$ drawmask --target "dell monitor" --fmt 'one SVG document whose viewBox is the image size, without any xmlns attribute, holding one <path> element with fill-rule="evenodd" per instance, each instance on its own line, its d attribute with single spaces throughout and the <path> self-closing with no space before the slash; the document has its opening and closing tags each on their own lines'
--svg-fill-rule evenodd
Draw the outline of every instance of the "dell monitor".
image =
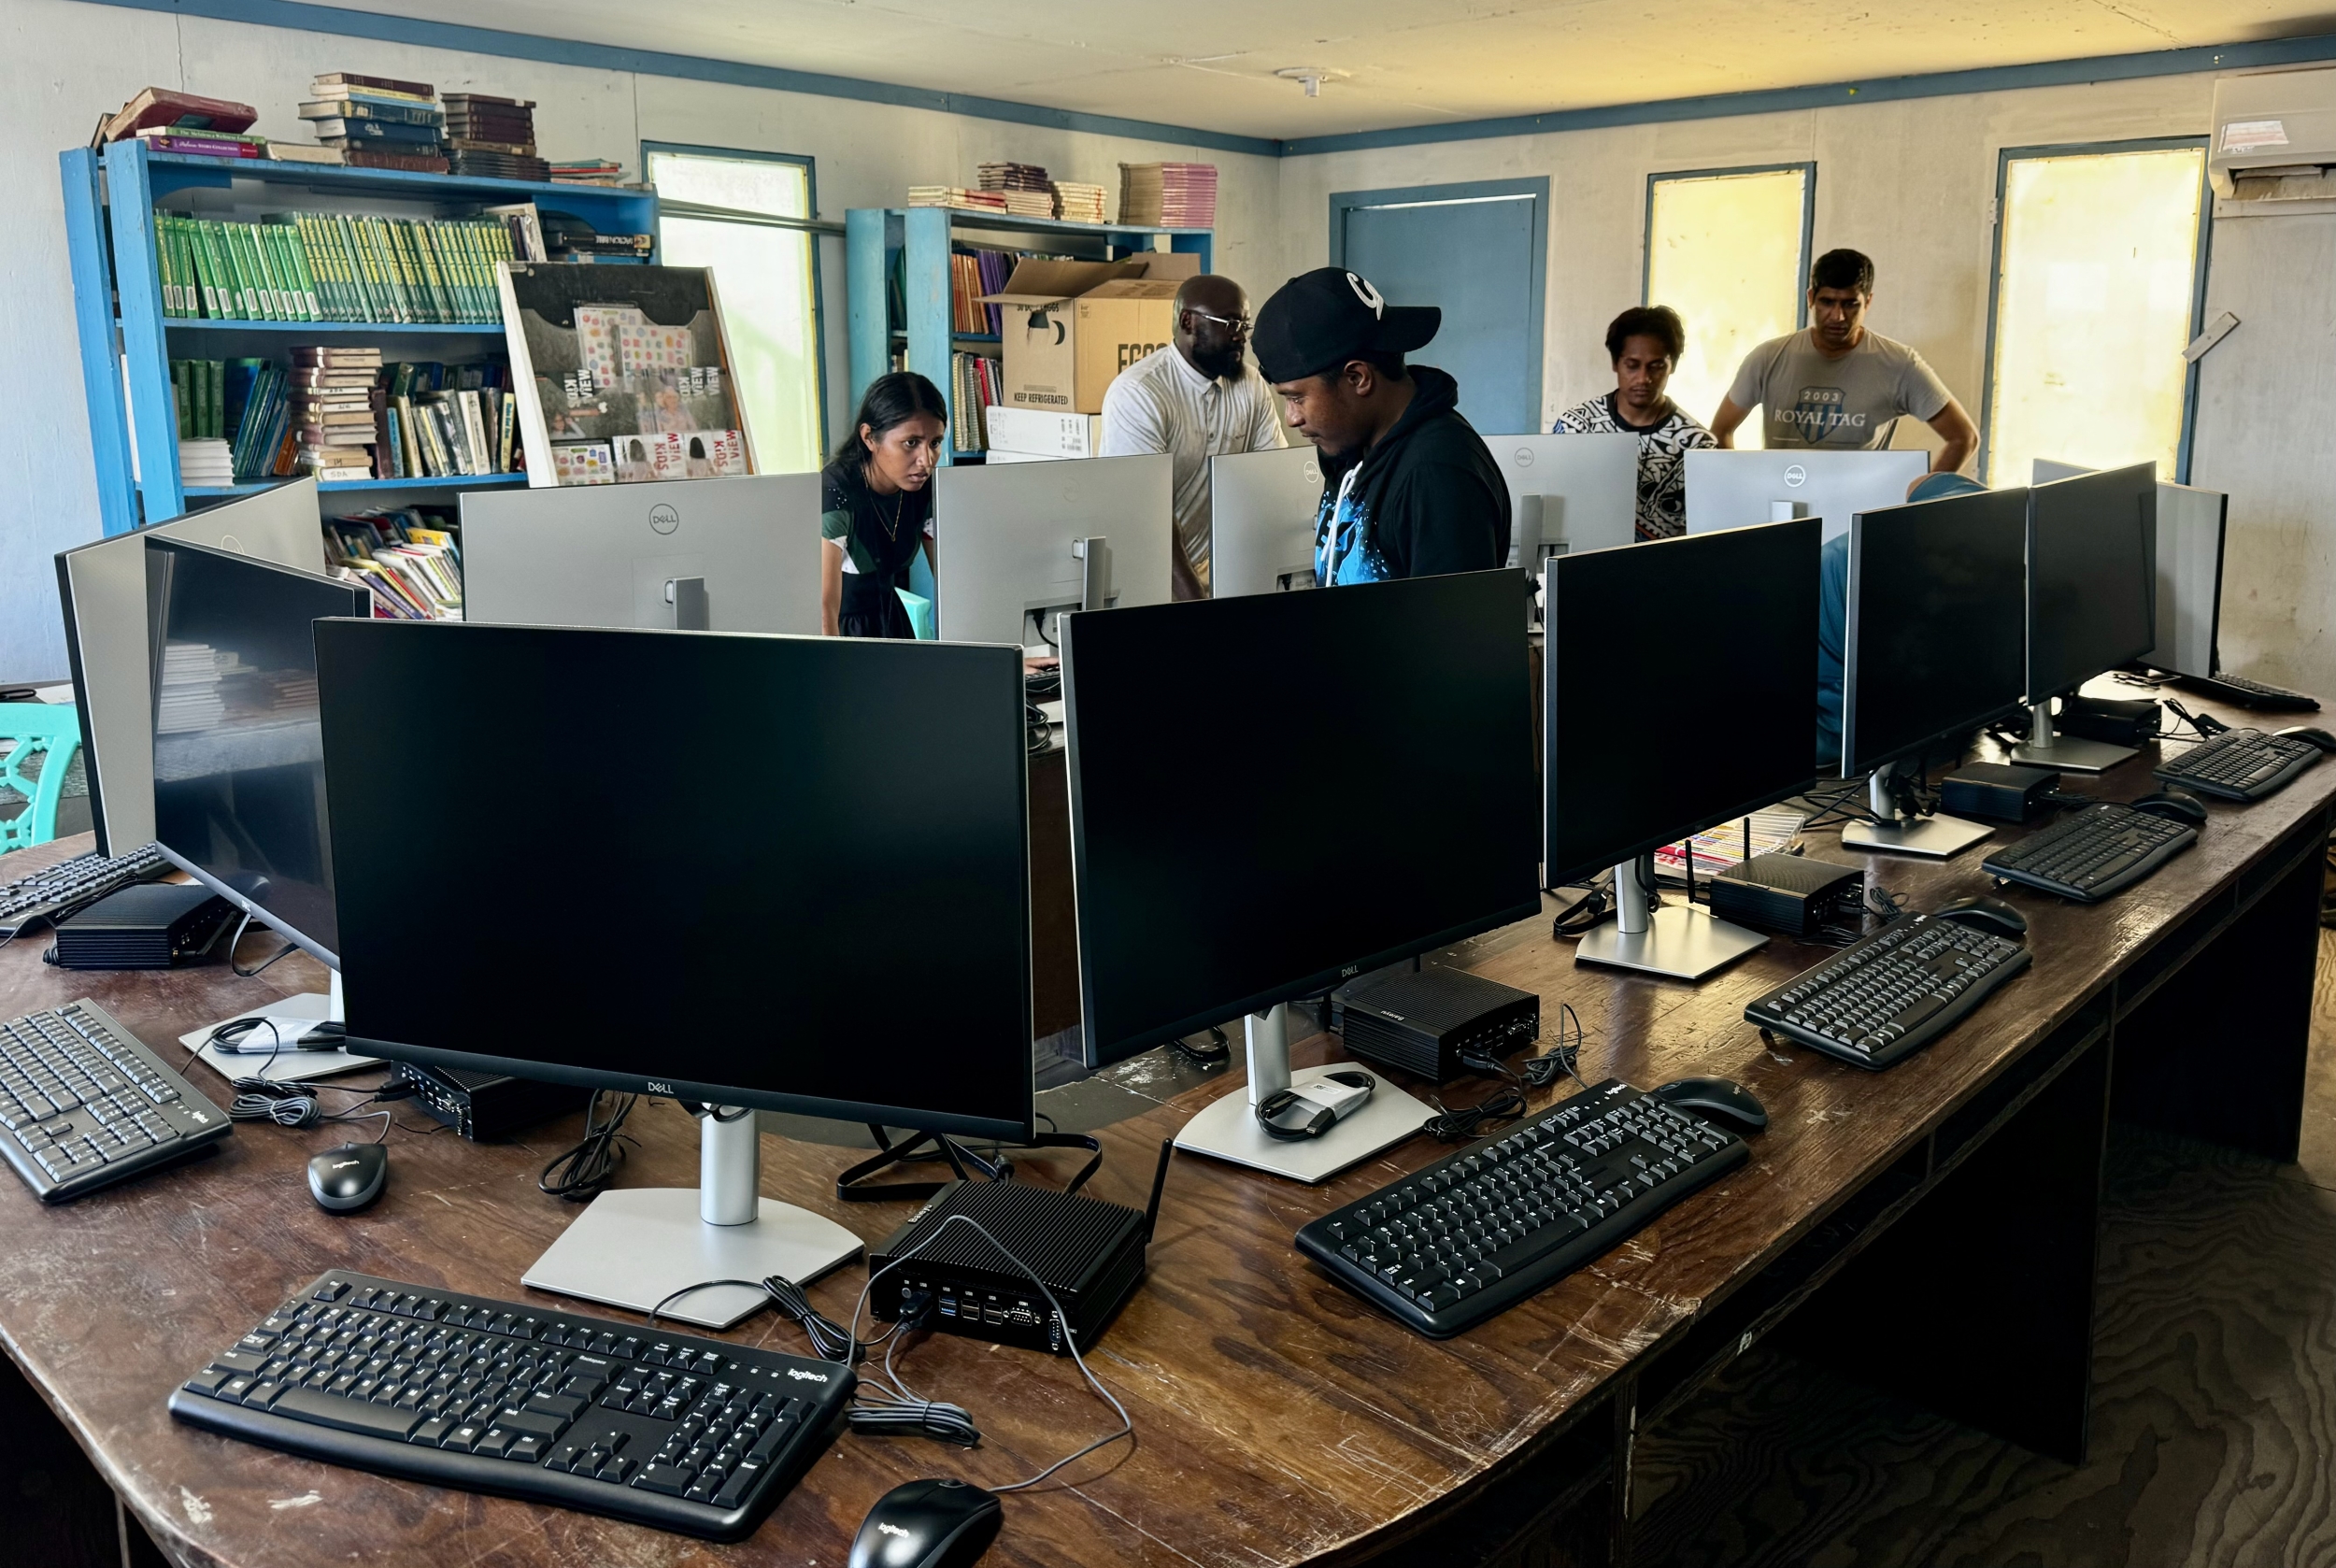
<svg viewBox="0 0 2336 1568">
<path fill-rule="evenodd" d="M 2153 669 L 2199 682 L 2219 675 L 2218 640 L 2219 606 L 2229 498 L 2224 492 L 2160 480 L 2156 490 L 2157 628 L 2158 643 L 2140 661 Z M 2040 457 L 2032 462 L 2034 483 L 2040 485 L 2097 471 Z"/>
<path fill-rule="evenodd" d="M 1944 816 L 1922 817 L 1913 809 L 1907 784 L 1925 749 L 2018 708 L 2025 685 L 2027 490 L 1979 492 L 1857 514 L 1847 539 L 1847 577 L 1843 635 L 1842 772 L 1845 777 L 1871 774 L 1870 801 L 1875 822 L 1845 826 L 1841 839 L 1848 847 L 1944 858 L 1987 837 L 1991 829 Z"/>
<path fill-rule="evenodd" d="M 154 839 L 168 861 L 325 965 L 335 969 L 338 939 L 324 798 L 312 624 L 320 619 L 370 616 L 371 593 L 363 587 L 150 533 L 141 540 L 150 609 L 150 745 Z M 298 1050 L 317 1020 L 339 1018 L 333 994 L 303 993 L 256 1010 L 271 1019 L 302 1020 L 297 1030 L 269 1025 L 269 1044 Z M 332 1071 L 357 1064 L 335 1058 Z"/>
<path fill-rule="evenodd" d="M 1315 547 L 1323 484 L 1318 451 L 1309 442 L 1296 447 L 1216 455 L 1210 458 L 1211 533 L 1210 596 L 1222 598 L 1315 587 Z"/>
<path fill-rule="evenodd" d="M 947 1134 L 1026 1140 L 1033 1123 L 1027 779 L 1021 657 L 1016 649 L 903 641 L 335 620 L 317 628 L 327 797 L 335 821 L 368 826 L 333 835 L 339 945 L 352 1048 L 393 1059 L 673 1098 L 699 1110 L 702 1174 L 697 1189 L 616 1189 L 602 1194 L 523 1276 L 531 1287 L 647 1311 L 681 1287 L 710 1280 L 813 1277 L 858 1252 L 859 1237 L 820 1217 L 758 1196 L 757 1107 Z M 611 786 L 591 752 L 621 715 L 672 764 L 629 769 Z M 766 1304 L 761 1289 L 724 1288 L 673 1304 L 677 1315 L 720 1328 Z M 656 951 L 612 962 L 613 934 L 631 919 L 650 889 Z M 416 770 L 449 783 L 447 800 L 417 813 Z"/>
<path fill-rule="evenodd" d="M 1658 848 L 1798 793 L 1814 781 L 1817 724 L 1819 522 L 1806 519 L 1552 558 L 1545 568 L 1544 885 L 1556 888 L 1613 867 L 1616 916 L 1581 937 L 1575 961 L 1695 980 L 1764 946 L 1767 938 L 1686 905 L 1648 906 L 1656 895 L 1639 862 Z M 1690 701 L 1707 720 L 1649 722 L 1649 716 Z M 1660 635 L 1648 635 L 1650 619 L 1660 618 Z"/>
<path fill-rule="evenodd" d="M 1258 1126 L 1254 1106 L 1286 1088 L 1303 1089 L 1329 1069 L 1289 1070 L 1286 1005 L 1354 976 L 1537 914 L 1529 650 L 1512 571 L 1494 571 L 1067 617 L 1063 671 L 1085 1050 L 1091 1067 L 1246 1014 L 1248 1087 L 1207 1107 L 1178 1134 L 1177 1146 L 1306 1180 L 1319 1180 L 1417 1131 L 1428 1108 L 1388 1084 L 1323 1138 L 1278 1143 Z M 1298 716 L 1327 744 L 1307 765 L 1278 756 L 1263 716 Z M 1235 758 L 1201 802 L 1190 793 L 1191 759 Z"/>
<path fill-rule="evenodd" d="M 2144 657 L 2157 644 L 2157 483 L 2153 463 L 2041 483 L 2029 492 L 2026 698 L 2031 710 L 2030 736 L 2012 752 L 2015 762 L 2063 771 L 2101 772 L 2133 755 L 2133 748 L 2055 734 L 2050 704 L 2095 677 Z"/>
<path fill-rule="evenodd" d="M 1171 598 L 1171 552 L 1178 548 L 1173 529 L 1171 459 L 1163 453 L 1136 456 L 1000 465 L 953 464 L 936 471 L 934 592 L 937 635 L 942 641 L 1022 644 L 1040 653 L 1052 652 L 1061 611 L 1166 604 Z"/>
<path fill-rule="evenodd" d="M 1845 535 L 1854 513 L 1900 505 L 1930 467 L 1930 454 L 1920 450 L 1831 451 L 1801 449 L 1741 450 L 1699 448 L 1685 454 L 1686 527 L 1690 534 L 1811 516 L 1821 520 L 1826 540 Z"/>
<path fill-rule="evenodd" d="M 1548 554 L 1612 548 L 1635 542 L 1640 439 L 1630 434 L 1530 434 L 1485 436 L 1485 443 L 1500 466 L 1510 494 L 1514 546 L 1511 563 L 1538 579 L 1542 560 Z"/>
<path fill-rule="evenodd" d="M 98 850 L 107 855 L 126 855 L 155 839 L 145 539 L 163 537 L 198 543 L 315 574 L 326 569 L 316 482 L 305 478 L 125 535 L 119 535 L 61 552 L 55 557 L 64 635 L 83 737 L 83 753 Z"/>
<path fill-rule="evenodd" d="M 461 499 L 465 620 L 495 623 L 816 634 L 821 630 L 820 477 L 817 474 L 776 475 L 465 492 Z"/>
</svg>

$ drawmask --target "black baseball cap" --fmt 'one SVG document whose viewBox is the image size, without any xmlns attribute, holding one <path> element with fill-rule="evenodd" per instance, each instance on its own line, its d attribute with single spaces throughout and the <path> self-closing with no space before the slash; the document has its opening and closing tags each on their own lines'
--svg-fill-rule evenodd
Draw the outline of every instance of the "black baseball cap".
<svg viewBox="0 0 2336 1568">
<path fill-rule="evenodd" d="M 1286 383 L 1322 372 L 1370 351 L 1406 353 L 1427 345 L 1440 328 L 1441 311 L 1435 306 L 1389 306 L 1376 289 L 1358 274 L 1341 267 L 1324 267 L 1290 278 L 1258 311 L 1250 343 L 1261 374 L 1269 383 Z"/>
</svg>

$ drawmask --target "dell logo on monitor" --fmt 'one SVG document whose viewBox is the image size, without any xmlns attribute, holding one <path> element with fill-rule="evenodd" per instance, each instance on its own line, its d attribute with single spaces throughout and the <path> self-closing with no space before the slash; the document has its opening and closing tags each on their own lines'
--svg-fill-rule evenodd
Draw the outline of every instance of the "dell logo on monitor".
<svg viewBox="0 0 2336 1568">
<path fill-rule="evenodd" d="M 653 1095 L 674 1097 L 674 1091 L 670 1084 L 657 1080 L 646 1080 L 646 1092 Z"/>
<path fill-rule="evenodd" d="M 653 507 L 648 518 L 652 530 L 662 535 L 669 535 L 677 531 L 680 520 L 677 508 L 670 505 L 661 503 Z"/>
</svg>

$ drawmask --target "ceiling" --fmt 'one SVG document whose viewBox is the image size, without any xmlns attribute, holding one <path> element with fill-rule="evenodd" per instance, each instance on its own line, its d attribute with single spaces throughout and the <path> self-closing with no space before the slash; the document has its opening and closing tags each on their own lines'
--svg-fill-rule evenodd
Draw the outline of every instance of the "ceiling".
<svg viewBox="0 0 2336 1568">
<path fill-rule="evenodd" d="M 1919 6 L 1856 0 L 1316 0 L 1299 5 L 1222 0 L 744 0 L 660 9 L 617 0 L 380 0 L 355 9 L 821 73 L 1257 136 L 1289 138 L 1702 95 L 2269 39 L 2336 30 L 2336 19 L 2288 0 L 1934 0 Z M 1303 65 L 1335 72 L 1314 99 L 1275 71 Z"/>
</svg>

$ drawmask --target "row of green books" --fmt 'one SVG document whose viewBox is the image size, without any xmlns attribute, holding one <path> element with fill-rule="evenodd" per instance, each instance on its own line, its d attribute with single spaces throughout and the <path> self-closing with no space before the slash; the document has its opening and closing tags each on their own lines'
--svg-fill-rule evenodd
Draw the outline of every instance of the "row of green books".
<svg viewBox="0 0 2336 1568">
<path fill-rule="evenodd" d="M 228 360 L 172 360 L 170 365 L 178 431 L 181 440 L 213 438 L 231 440 L 233 478 L 238 482 L 291 472 L 286 441 L 289 414 L 289 373 L 284 365 L 262 358 Z"/>
<path fill-rule="evenodd" d="M 256 223 L 207 220 L 156 210 L 156 221 L 164 316 L 174 318 L 261 321 L 343 321 L 392 323 L 491 324 L 502 321 L 497 278 L 500 262 L 513 258 L 506 229 L 497 219 L 416 221 L 357 213 L 279 213 Z"/>
</svg>

